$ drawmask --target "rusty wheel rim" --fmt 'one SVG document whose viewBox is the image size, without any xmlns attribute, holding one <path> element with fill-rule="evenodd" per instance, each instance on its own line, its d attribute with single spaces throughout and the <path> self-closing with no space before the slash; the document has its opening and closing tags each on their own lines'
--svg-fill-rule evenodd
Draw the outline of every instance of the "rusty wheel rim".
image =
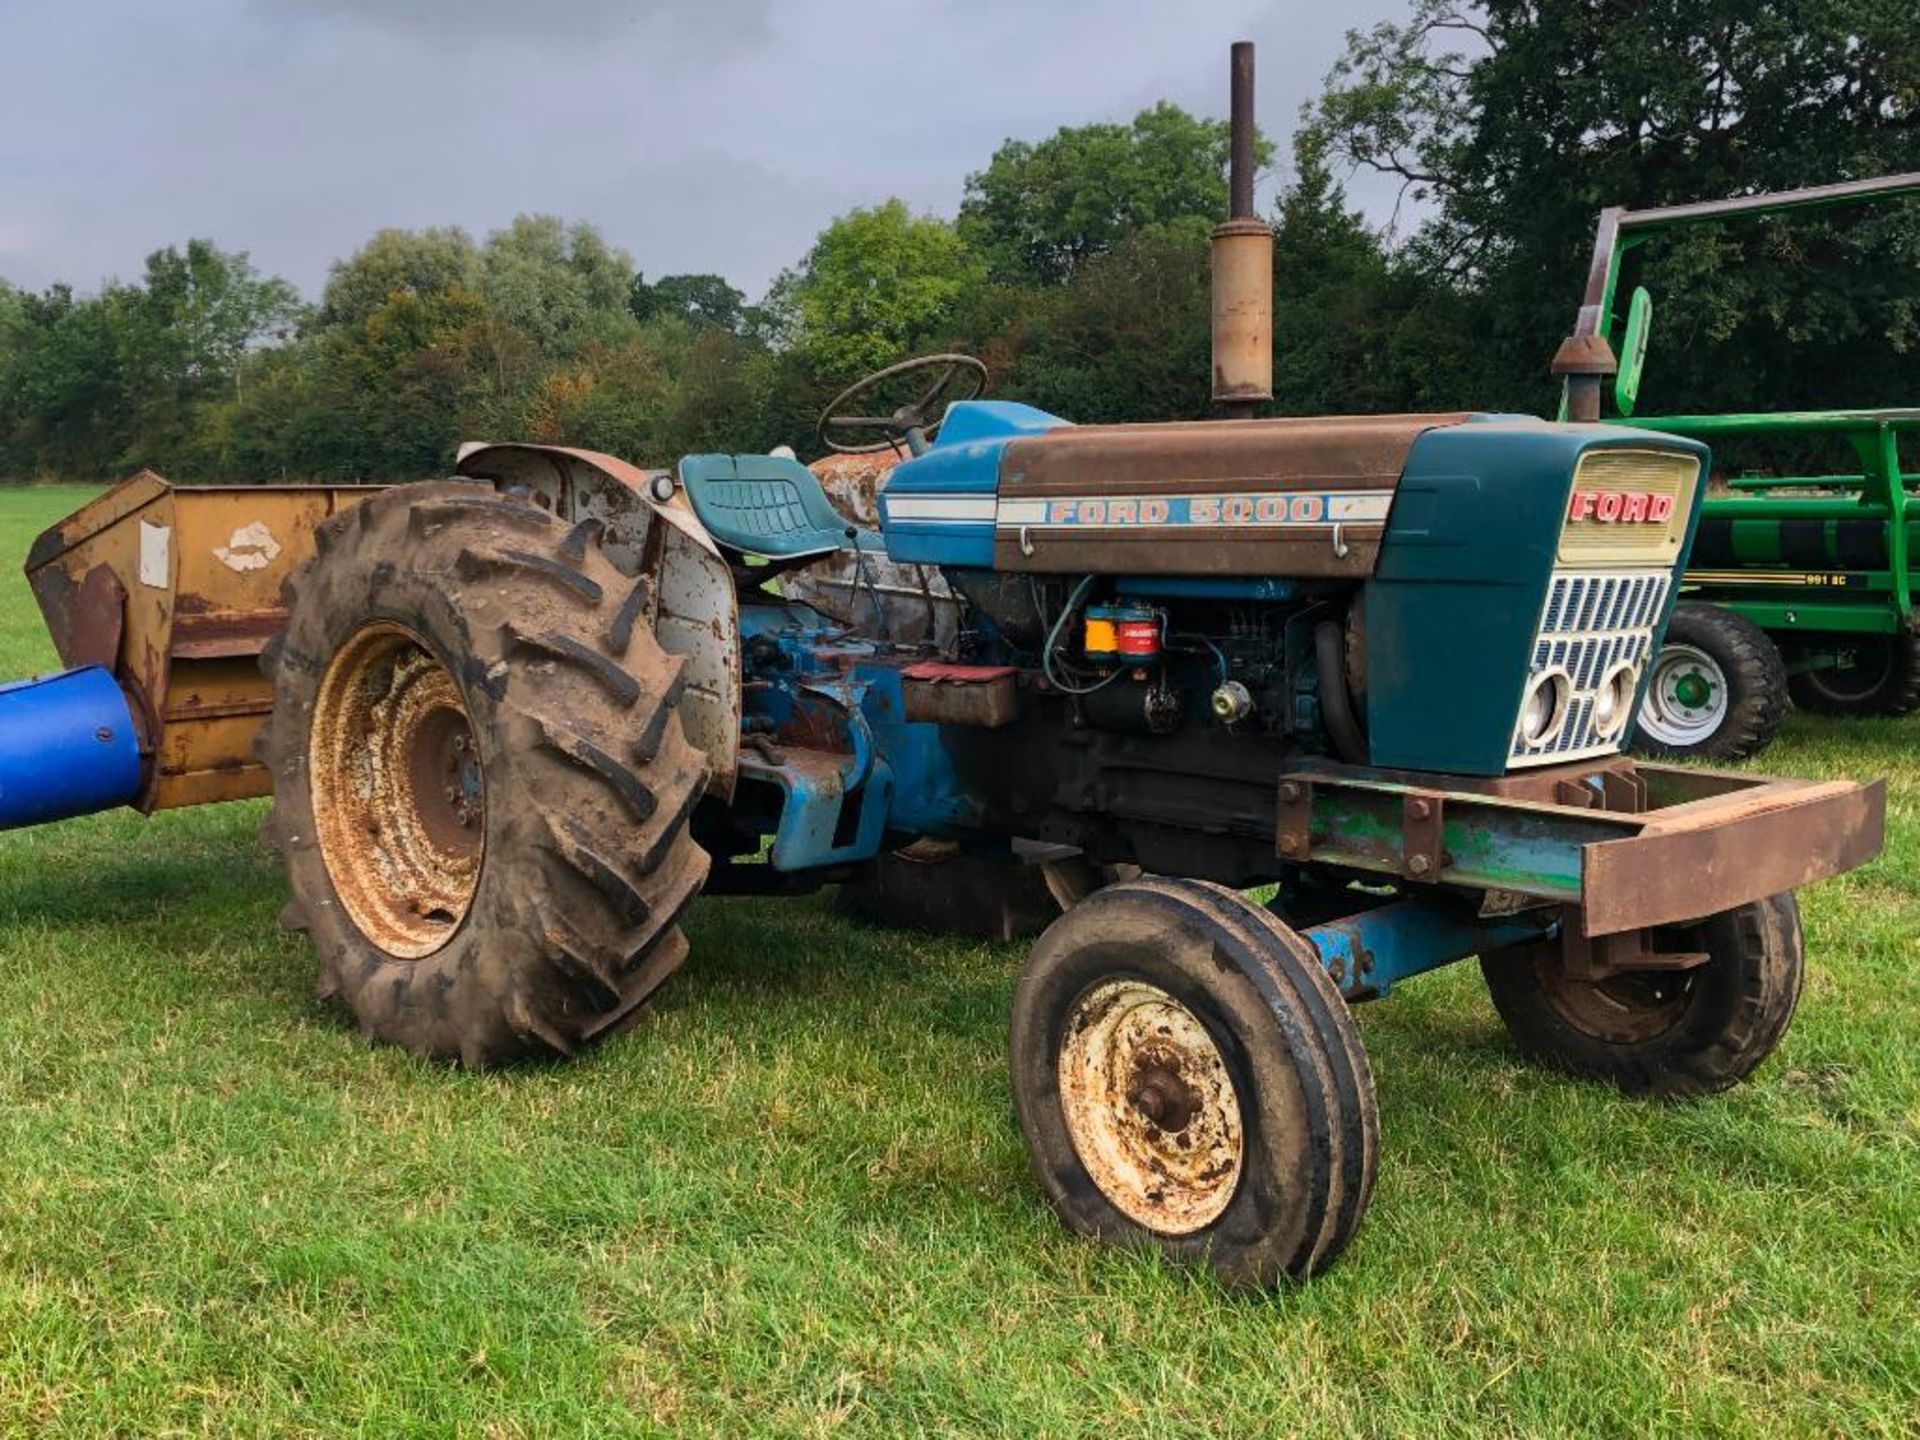
<svg viewBox="0 0 1920 1440">
<path fill-rule="evenodd" d="M 333 888 L 354 924 L 378 947 L 399 959 L 429 956 L 453 937 L 471 904 L 484 856 L 485 784 L 472 725 L 453 675 L 419 636 L 401 625 L 382 621 L 363 626 L 336 654 L 318 690 L 310 736 L 309 761 L 317 841 Z"/>
<path fill-rule="evenodd" d="M 1562 1018 L 1587 1035 L 1614 1044 L 1636 1044 L 1654 1040 L 1670 1031 L 1683 1019 L 1691 998 L 1696 970 L 1634 972 L 1595 982 L 1576 981 L 1566 976 L 1562 967 L 1550 962 L 1537 970 L 1545 997 Z"/>
<path fill-rule="evenodd" d="M 1083 992 L 1070 1011 L 1059 1049 L 1060 1094 L 1068 1133 L 1080 1161 L 1107 1200 L 1129 1220 L 1161 1235 L 1185 1235 L 1202 1229 L 1223 1214 L 1237 1189 L 1243 1166 L 1244 1141 L 1241 1105 L 1219 1048 L 1197 1016 L 1167 992 L 1143 981 L 1129 978 L 1104 981 Z"/>
</svg>

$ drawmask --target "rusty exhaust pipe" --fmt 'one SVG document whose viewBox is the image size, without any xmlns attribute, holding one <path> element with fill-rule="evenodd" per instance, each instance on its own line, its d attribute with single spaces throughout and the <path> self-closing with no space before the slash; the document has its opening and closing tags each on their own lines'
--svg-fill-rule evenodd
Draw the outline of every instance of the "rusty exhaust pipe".
<svg viewBox="0 0 1920 1440">
<path fill-rule="evenodd" d="M 1259 404 L 1272 399 L 1273 345 L 1273 228 L 1254 213 L 1255 128 L 1254 111 L 1254 48 L 1251 41 L 1238 41 L 1231 48 L 1230 216 L 1212 232 L 1212 327 L 1213 399 L 1224 407 L 1229 418 L 1251 418 Z"/>
</svg>

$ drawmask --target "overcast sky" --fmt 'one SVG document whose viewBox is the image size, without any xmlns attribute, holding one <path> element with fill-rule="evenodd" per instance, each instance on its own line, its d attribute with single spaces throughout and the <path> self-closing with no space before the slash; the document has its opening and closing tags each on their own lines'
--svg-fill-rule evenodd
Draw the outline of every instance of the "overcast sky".
<svg viewBox="0 0 1920 1440">
<path fill-rule="evenodd" d="M 479 237 L 525 210 L 592 222 L 649 274 L 716 270 L 756 297 L 834 214 L 897 194 L 918 210 L 953 214 L 965 180 L 1006 137 L 1040 138 L 1064 124 L 1124 119 L 1163 96 L 1203 114 L 1225 115 L 1228 42 L 1257 40 L 1260 123 L 1281 139 L 1342 49 L 1344 30 L 1404 11 L 1404 0 L 1334 3 L 1177 0 L 899 0 L 0 0 L 0 276 L 25 287 L 137 277 L 149 250 L 205 235 L 316 296 L 330 264 L 385 226 L 462 225 Z M 1390 191 L 1355 185 L 1363 208 L 1390 203 Z"/>
</svg>

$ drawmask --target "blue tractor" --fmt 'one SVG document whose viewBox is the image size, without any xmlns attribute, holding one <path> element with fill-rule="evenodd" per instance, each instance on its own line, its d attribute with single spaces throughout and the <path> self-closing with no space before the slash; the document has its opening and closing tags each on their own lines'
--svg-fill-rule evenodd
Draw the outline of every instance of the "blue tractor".
<svg viewBox="0 0 1920 1440">
<path fill-rule="evenodd" d="M 275 799 L 267 830 L 288 864 L 290 921 L 320 950 L 322 984 L 374 1035 L 476 1065 L 578 1049 L 621 1028 L 684 956 L 678 917 L 700 892 L 793 893 L 852 878 L 910 839 L 942 839 L 1013 874 L 1016 842 L 1134 877 L 1093 889 L 1040 936 L 1015 992 L 1010 1059 L 1018 1111 L 1042 1185 L 1075 1229 L 1206 1258 L 1237 1281 L 1315 1272 L 1348 1242 L 1365 1207 L 1378 1147 L 1372 1083 L 1348 1004 L 1471 954 L 1525 1051 L 1640 1093 L 1694 1094 L 1742 1080 L 1779 1042 L 1801 985 L 1795 887 L 1865 860 L 1880 842 L 1881 790 L 1636 764 L 1622 754 L 1697 516 L 1705 454 L 1697 443 L 1612 427 L 1471 414 L 1080 427 L 1018 404 L 953 398 L 982 374 L 964 357 L 934 356 L 863 382 L 823 424 L 830 443 L 899 443 L 876 533 L 848 525 L 805 465 L 778 455 L 703 455 L 647 475 L 590 453 L 505 444 L 469 449 L 454 480 L 388 489 L 325 520 L 270 655 L 276 698 L 261 744 Z M 964 613 L 949 649 L 890 641 L 877 595 L 870 624 L 847 625 L 782 596 L 781 575 L 826 556 L 938 567 Z M 869 397 L 902 382 L 919 392 L 898 405 Z"/>
<path fill-rule="evenodd" d="M 1529 1055 L 1640 1094 L 1692 1096 L 1744 1080 L 1780 1041 L 1802 986 L 1797 887 L 1865 862 L 1881 845 L 1883 788 L 1636 763 L 1624 754 L 1697 524 L 1708 454 L 1696 441 L 1616 426 L 1468 413 L 1080 427 L 1020 404 L 982 400 L 979 363 L 947 354 L 896 366 L 852 387 L 822 421 L 830 448 L 897 447 L 874 530 L 848 523 L 793 457 L 701 454 L 652 473 L 593 452 L 515 443 L 466 447 L 453 479 L 314 500 L 308 548 L 266 523 L 213 527 L 223 565 L 249 582 L 290 567 L 282 611 L 188 605 L 159 642 L 61 646 L 80 677 L 0 693 L 0 737 L 53 733 L 98 749 L 112 776 L 63 808 L 214 798 L 220 768 L 168 739 L 177 726 L 245 721 L 233 664 L 261 646 L 272 690 L 255 763 L 291 892 L 284 918 L 317 948 L 320 984 L 370 1035 L 472 1065 L 572 1053 L 626 1028 L 687 952 L 678 920 L 701 892 L 789 894 L 859 879 L 906 845 L 930 840 L 1014 878 L 1019 851 L 1091 876 L 1033 946 L 1014 993 L 1009 1061 L 1017 1112 L 1042 1188 L 1075 1231 L 1207 1262 L 1236 1284 L 1317 1273 L 1352 1239 L 1367 1206 L 1379 1144 L 1372 1076 L 1349 1008 L 1425 971 L 1475 955 L 1513 1040 Z M 60 567 L 95 530 L 71 523 L 36 551 L 36 587 L 69 641 L 84 606 L 124 605 L 129 629 L 198 552 L 184 522 L 145 518 L 123 561 Z M 881 564 L 936 569 L 960 610 L 945 639 L 895 640 L 873 571 Z M 1239 407 L 1261 388 L 1264 296 L 1216 293 L 1222 398 Z M 851 568 L 854 624 L 790 597 L 782 578 L 826 558 Z M 134 673 L 134 650 L 204 667 L 193 695 L 168 701 Z M 41 794 L 12 807 L 22 756 L 0 743 L 0 822 L 55 814 Z M 1227 251 L 1258 252 L 1257 224 L 1241 213 L 1220 232 Z M 100 513 L 100 535 L 147 513 L 126 500 Z"/>
</svg>

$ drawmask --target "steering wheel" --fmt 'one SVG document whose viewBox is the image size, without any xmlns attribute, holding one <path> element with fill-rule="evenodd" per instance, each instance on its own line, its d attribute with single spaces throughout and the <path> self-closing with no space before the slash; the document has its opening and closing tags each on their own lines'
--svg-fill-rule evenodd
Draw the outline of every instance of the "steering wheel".
<svg viewBox="0 0 1920 1440">
<path fill-rule="evenodd" d="M 922 453 L 938 430 L 950 404 L 975 398 L 984 390 L 988 370 L 980 360 L 964 354 L 945 353 L 912 358 L 867 375 L 834 398 L 822 413 L 816 430 L 821 443 L 835 452 L 851 454 L 873 453 L 905 445 L 914 454 Z M 886 415 L 860 414 L 852 402 L 867 399 L 904 378 L 925 371 L 936 372 L 930 384 Z M 861 432 L 880 435 L 878 440 L 856 441 L 851 437 Z M 957 386 L 965 386 L 963 393 L 948 395 Z M 910 395 L 918 387 L 897 387 Z"/>
</svg>

